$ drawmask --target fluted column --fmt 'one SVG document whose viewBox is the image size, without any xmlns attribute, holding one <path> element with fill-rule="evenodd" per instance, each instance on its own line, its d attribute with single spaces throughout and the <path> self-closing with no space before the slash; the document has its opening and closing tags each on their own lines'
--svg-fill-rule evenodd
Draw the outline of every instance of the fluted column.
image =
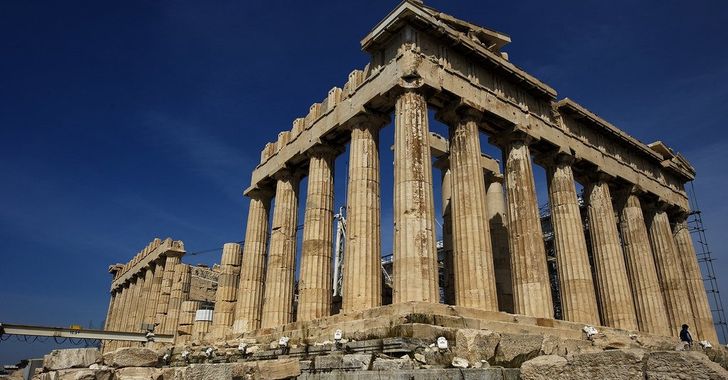
<svg viewBox="0 0 728 380">
<path fill-rule="evenodd" d="M 449 157 L 442 157 L 435 162 L 434 166 L 440 170 L 441 176 L 442 220 L 442 234 L 444 257 L 444 282 L 443 286 L 444 290 L 444 303 L 450 305 L 456 305 L 455 294 L 455 278 L 453 258 L 453 241 L 451 204 L 452 194 L 452 177 L 450 169 Z"/>
<path fill-rule="evenodd" d="M 300 273 L 299 280 L 299 298 L 297 312 L 297 321 L 307 321 L 331 315 L 332 290 L 332 269 L 331 265 L 333 242 L 334 162 L 337 152 L 329 146 L 318 145 L 312 148 L 308 152 L 310 156 L 308 177 L 306 206 L 305 210 Z"/>
<path fill-rule="evenodd" d="M 347 209 L 345 253 L 343 258 L 342 313 L 373 308 L 381 305 L 381 239 L 380 165 L 379 156 L 379 131 L 384 122 L 367 115 L 359 115 L 352 120 L 347 193 Z"/>
<path fill-rule="evenodd" d="M 268 258 L 261 326 L 264 328 L 275 327 L 292 321 L 292 307 L 294 291 L 294 282 L 298 201 L 299 177 L 287 169 L 276 174 L 277 183 L 269 253 Z"/>
<path fill-rule="evenodd" d="M 632 291 L 639 330 L 653 334 L 669 336 L 670 330 L 664 303 L 656 270 L 641 204 L 637 194 L 630 189 L 620 196 L 619 225 L 621 233 L 627 272 Z"/>
<path fill-rule="evenodd" d="M 487 209 L 492 243 L 495 278 L 499 310 L 511 313 L 513 313 L 513 292 L 511 270 L 511 264 L 507 224 L 507 215 L 505 197 L 503 191 L 503 176 L 490 173 L 485 176 Z"/>
<path fill-rule="evenodd" d="M 674 239 L 678 254 L 681 260 L 683 271 L 685 275 L 688 295 L 695 325 L 695 330 L 699 339 L 708 341 L 714 344 L 719 341 L 713 321 L 711 309 L 704 286 L 702 275 L 695 250 L 687 223 L 685 214 L 680 214 L 676 219 L 675 227 L 673 231 Z"/>
<path fill-rule="evenodd" d="M 128 294 L 129 289 L 128 284 L 121 284 L 118 289 L 121 294 L 120 297 L 118 311 L 119 309 L 119 314 L 117 318 L 115 318 L 112 330 L 117 331 L 125 331 L 126 327 L 125 325 L 128 314 Z"/>
<path fill-rule="evenodd" d="M 155 324 L 160 332 L 164 325 L 164 321 L 168 313 L 170 296 L 174 279 L 174 273 L 177 265 L 179 265 L 181 258 L 179 254 L 168 252 L 164 260 L 164 271 L 161 284 L 160 289 L 155 320 Z"/>
<path fill-rule="evenodd" d="M 127 331 L 138 332 L 140 331 L 139 317 L 140 315 L 139 309 L 140 303 L 141 291 L 143 288 L 143 284 L 144 278 L 141 273 L 135 273 L 132 281 L 132 289 L 128 323 L 127 324 Z"/>
<path fill-rule="evenodd" d="M 271 193 L 257 189 L 248 194 L 250 199 L 242 261 L 241 274 L 238 291 L 233 328 L 233 333 L 243 333 L 260 328 L 261 314 L 263 299 L 266 254 L 268 243 L 268 230 Z"/>
<path fill-rule="evenodd" d="M 556 253 L 563 319 L 568 321 L 599 325 L 599 319 L 594 286 L 585 237 L 572 169 L 573 157 L 563 154 L 556 156 L 547 169 L 547 176 L 552 224 L 554 232 L 554 242 Z"/>
<path fill-rule="evenodd" d="M 424 97 L 413 90 L 407 90 L 397 99 L 395 112 L 396 116 L 394 146 L 394 221 L 393 302 L 423 301 L 436 303 L 439 301 L 438 268 L 435 237 L 434 201 L 431 157 L 429 145 L 429 132 L 427 104 Z"/>
<path fill-rule="evenodd" d="M 597 293 L 600 301 L 600 312 L 602 324 L 606 326 L 630 330 L 638 330 L 632 294 L 626 270 L 626 266 L 620 243 L 610 190 L 604 177 L 600 177 L 587 185 L 585 193 L 588 203 L 589 228 L 595 272 Z"/>
<path fill-rule="evenodd" d="M 452 185 L 452 197 L 451 201 L 453 244 L 453 258 L 455 273 L 455 293 L 456 305 L 492 311 L 497 311 L 498 307 L 493 260 L 493 256 L 489 223 L 487 217 L 485 184 L 483 180 L 483 171 L 480 163 L 481 151 L 477 121 L 480 116 L 472 110 L 467 109 L 460 112 L 460 117 L 453 116 L 450 124 L 450 166 Z"/>
<path fill-rule="evenodd" d="M 151 265 L 146 267 L 143 271 L 144 280 L 140 298 L 138 322 L 141 324 L 153 324 L 155 321 L 146 319 L 147 313 L 147 309 L 149 306 L 149 300 L 153 283 L 153 278 L 154 274 Z"/>
<path fill-rule="evenodd" d="M 152 282 L 145 310 L 145 318 L 144 316 L 145 323 L 155 324 L 156 319 L 157 305 L 160 294 L 161 285 L 164 272 L 163 261 L 158 261 L 152 265 L 152 274 L 153 272 Z"/>
<path fill-rule="evenodd" d="M 674 242 L 668 216 L 662 205 L 651 207 L 648 218 L 650 240 L 652 245 L 655 264 L 664 300 L 672 336 L 678 336 L 682 324 L 694 325 L 688 296 L 686 280 L 683 267 Z"/>
<path fill-rule="evenodd" d="M 225 243 L 223 246 L 217 292 L 216 293 L 212 328 L 214 333 L 220 338 L 224 337 L 233 324 L 235 315 L 235 310 L 242 258 L 242 254 L 240 245 L 236 243 Z"/>
<path fill-rule="evenodd" d="M 189 295 L 191 276 L 191 266 L 179 263 L 175 266 L 174 279 L 170 294 L 169 305 L 167 314 L 164 320 L 164 324 L 162 329 L 162 333 L 176 335 L 176 330 L 180 312 L 181 303 L 187 299 Z"/>
<path fill-rule="evenodd" d="M 505 142 L 505 177 L 508 209 L 507 213 L 508 217 L 509 244 L 511 255 L 514 313 L 553 319 L 553 306 L 542 231 L 540 220 L 531 159 L 528 144 L 528 137 L 515 132 Z"/>
</svg>

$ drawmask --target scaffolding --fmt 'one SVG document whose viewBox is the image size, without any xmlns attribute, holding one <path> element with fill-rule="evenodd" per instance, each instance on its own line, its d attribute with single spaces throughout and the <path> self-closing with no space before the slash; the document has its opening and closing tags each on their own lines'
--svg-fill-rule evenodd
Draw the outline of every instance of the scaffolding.
<svg viewBox="0 0 728 380">
<path fill-rule="evenodd" d="M 726 343 L 728 340 L 728 326 L 720 293 L 713 263 L 717 260 L 712 257 L 712 253 L 708 244 L 706 237 L 706 230 L 702 219 L 702 215 L 697 198 L 693 182 L 689 183 L 688 192 L 691 211 L 688 216 L 687 222 L 689 231 L 694 237 L 693 241 L 696 249 L 696 253 L 703 277 L 704 286 L 708 296 L 714 323 L 721 342 Z"/>
</svg>

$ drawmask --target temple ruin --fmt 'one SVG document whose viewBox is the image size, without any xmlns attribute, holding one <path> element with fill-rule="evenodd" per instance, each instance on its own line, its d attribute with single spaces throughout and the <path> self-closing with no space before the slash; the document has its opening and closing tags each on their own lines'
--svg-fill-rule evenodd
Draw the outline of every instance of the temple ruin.
<svg viewBox="0 0 728 380">
<path fill-rule="evenodd" d="M 507 35 L 454 18 L 413 0 L 406 0 L 393 10 L 360 43 L 371 59 L 364 69 L 352 71 L 343 87 L 334 87 L 263 150 L 245 193 L 250 202 L 243 244 L 225 243 L 219 267 L 200 270 L 180 262 L 185 252 L 182 242 L 157 239 L 126 264 L 110 267 L 113 278 L 106 330 L 142 330 L 145 326 L 156 333 L 176 335 L 172 357 L 206 347 L 233 352 L 239 345 L 260 348 L 240 355 L 247 360 L 315 356 L 319 345 L 333 344 L 335 330 L 362 352 L 401 352 L 386 345 L 405 347 L 408 338 L 433 343 L 440 335 L 460 347 L 458 331 L 465 329 L 488 330 L 504 334 L 533 334 L 583 342 L 585 325 L 619 340 L 646 348 L 648 339 L 674 345 L 682 323 L 690 325 L 695 339 L 719 344 L 691 236 L 684 222 L 690 210 L 685 186 L 696 174 L 689 162 L 662 142 L 644 144 L 569 98 L 558 99 L 556 90 L 515 66 L 501 49 L 511 41 Z M 334 160 L 345 151 L 349 143 L 346 220 L 340 305 L 334 301 Z M 381 203 L 380 149 L 379 136 L 392 121 L 394 138 L 393 205 Z M 554 270 L 551 276 L 533 173 L 533 163 L 546 169 L 550 228 Z M 391 208 L 394 220 L 391 272 L 382 271 L 381 208 Z M 449 136 L 442 137 L 429 132 L 429 113 L 449 128 Z M 435 202 L 442 202 L 443 235 L 438 257 Z M 481 135 L 503 152 L 501 160 L 482 154 Z M 388 286 L 383 276 L 391 276 L 391 301 L 384 302 Z M 307 194 L 299 194 L 299 182 L 307 176 Z M 296 288 L 296 250 L 300 250 L 300 271 Z M 297 247 L 297 225 L 303 224 L 301 247 Z M 299 204 L 306 204 L 303 221 L 297 220 Z M 442 199 L 434 199 L 434 186 L 441 186 Z M 122 345 L 111 342 L 103 348 L 110 352 Z M 577 183 L 584 187 L 583 197 L 577 193 Z"/>
</svg>

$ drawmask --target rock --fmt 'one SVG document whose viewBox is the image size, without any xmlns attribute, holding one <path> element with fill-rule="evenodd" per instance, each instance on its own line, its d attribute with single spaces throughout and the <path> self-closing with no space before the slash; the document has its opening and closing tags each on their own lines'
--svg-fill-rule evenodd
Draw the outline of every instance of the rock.
<svg viewBox="0 0 728 380">
<path fill-rule="evenodd" d="M 232 366 L 224 363 L 218 364 L 192 364 L 187 369 L 185 378 L 189 380 L 215 379 L 218 380 L 230 380 L 233 378 L 232 371 Z"/>
<path fill-rule="evenodd" d="M 540 354 L 543 338 L 538 335 L 532 335 L 502 334 L 495 354 L 494 364 L 511 368 L 518 368 L 526 361 L 532 359 Z"/>
<path fill-rule="evenodd" d="M 161 369 L 145 367 L 124 367 L 126 368 L 121 368 L 115 371 L 114 376 L 114 380 L 162 380 L 163 371 Z"/>
<path fill-rule="evenodd" d="M 728 379 L 728 371 L 718 364 L 711 361 L 705 354 L 693 351 L 689 352 L 664 351 L 662 352 L 652 352 L 646 355 L 646 363 L 645 367 L 646 379 L 684 379 L 709 380 Z"/>
<path fill-rule="evenodd" d="M 372 360 L 372 355 L 363 353 L 357 353 L 353 354 L 343 355 L 343 368 L 348 370 L 353 369 L 364 370 L 368 370 L 371 364 Z"/>
<path fill-rule="evenodd" d="M 728 349 L 722 346 L 718 345 L 708 349 L 704 351 L 710 360 L 721 365 L 723 368 L 728 369 Z"/>
<path fill-rule="evenodd" d="M 301 375 L 301 369 L 298 359 L 278 359 L 276 360 L 266 360 L 257 362 L 258 377 L 255 379 L 268 380 L 275 380 L 292 378 Z"/>
<path fill-rule="evenodd" d="M 482 360 L 491 361 L 494 359 L 496 348 L 501 338 L 500 334 L 489 330 L 462 329 L 457 331 L 456 335 L 454 351 L 457 356 L 464 358 L 472 362 L 478 362 Z"/>
<path fill-rule="evenodd" d="M 325 371 L 337 369 L 341 369 L 343 365 L 343 355 L 337 354 L 331 355 L 319 355 L 314 358 L 314 366 L 316 370 L 323 370 Z"/>
<path fill-rule="evenodd" d="M 526 380 L 548 380 L 561 379 L 564 371 L 567 365 L 567 359 L 557 355 L 542 355 L 525 362 L 521 367 L 521 379 Z"/>
<path fill-rule="evenodd" d="M 644 352 L 640 350 L 611 350 L 609 351 L 571 355 L 567 358 L 555 355 L 540 356 L 527 361 L 521 366 L 521 380 L 551 380 L 555 379 L 564 380 L 599 379 L 643 379 L 642 364 Z"/>
<path fill-rule="evenodd" d="M 427 364 L 426 360 L 425 355 L 424 355 L 420 353 L 415 353 L 414 356 L 415 361 L 416 361 L 423 364 Z"/>
<path fill-rule="evenodd" d="M 458 368 L 468 368 L 469 364 L 468 360 L 463 358 L 458 357 L 454 357 L 451 363 L 452 366 Z"/>
<path fill-rule="evenodd" d="M 117 368 L 128 367 L 154 367 L 158 365 L 160 361 L 160 358 L 157 352 L 149 348 L 137 347 L 124 347 L 104 355 L 104 364 Z"/>
<path fill-rule="evenodd" d="M 54 350 L 49 354 L 44 356 L 43 365 L 47 370 L 57 370 L 73 368 L 87 368 L 91 365 L 100 361 L 101 357 L 99 350 L 95 348 L 80 348 L 78 349 L 70 349 Z"/>
<path fill-rule="evenodd" d="M 592 337 L 593 346 L 605 350 L 620 349 L 639 348 L 639 344 L 628 336 L 628 335 L 610 331 L 606 331 Z"/>
<path fill-rule="evenodd" d="M 375 359 L 371 369 L 378 371 L 405 370 L 410 369 L 414 369 L 414 364 L 409 357 L 396 359 L 397 358 L 380 358 Z"/>
<path fill-rule="evenodd" d="M 254 354 L 263 350 L 260 346 L 256 345 L 254 345 L 246 348 L 246 354 Z"/>
</svg>

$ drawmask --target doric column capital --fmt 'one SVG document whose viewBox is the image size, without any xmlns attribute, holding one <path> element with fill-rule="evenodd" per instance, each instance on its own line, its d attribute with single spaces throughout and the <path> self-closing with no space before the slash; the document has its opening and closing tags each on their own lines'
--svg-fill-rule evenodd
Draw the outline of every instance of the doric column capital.
<svg viewBox="0 0 728 380">
<path fill-rule="evenodd" d="M 315 157 L 329 158 L 333 158 L 344 151 L 340 148 L 337 148 L 327 144 L 323 143 L 319 143 L 310 148 L 306 151 L 306 155 L 310 158 Z"/>
<path fill-rule="evenodd" d="M 466 101 L 460 99 L 450 103 L 441 109 L 436 113 L 435 118 L 441 121 L 451 127 L 457 126 L 460 122 L 474 122 L 478 123 L 483 119 L 483 114 L 477 109 Z"/>
<path fill-rule="evenodd" d="M 390 123 L 391 119 L 389 115 L 367 110 L 359 113 L 353 117 L 345 124 L 345 128 L 352 129 L 373 129 L 378 130 Z"/>
<path fill-rule="evenodd" d="M 269 200 L 274 196 L 274 192 L 272 189 L 268 188 L 255 188 L 251 190 L 245 195 L 252 199 L 255 199 L 265 201 Z"/>
<path fill-rule="evenodd" d="M 509 131 L 504 132 L 497 135 L 489 138 L 489 142 L 495 145 L 500 147 L 505 150 L 508 147 L 514 143 L 520 143 L 524 145 L 530 146 L 534 142 L 534 138 L 530 135 L 521 129 L 516 126 Z"/>
<path fill-rule="evenodd" d="M 272 175 L 273 178 L 277 181 L 296 181 L 300 180 L 304 173 L 298 168 L 289 167 L 285 167 Z"/>
</svg>

